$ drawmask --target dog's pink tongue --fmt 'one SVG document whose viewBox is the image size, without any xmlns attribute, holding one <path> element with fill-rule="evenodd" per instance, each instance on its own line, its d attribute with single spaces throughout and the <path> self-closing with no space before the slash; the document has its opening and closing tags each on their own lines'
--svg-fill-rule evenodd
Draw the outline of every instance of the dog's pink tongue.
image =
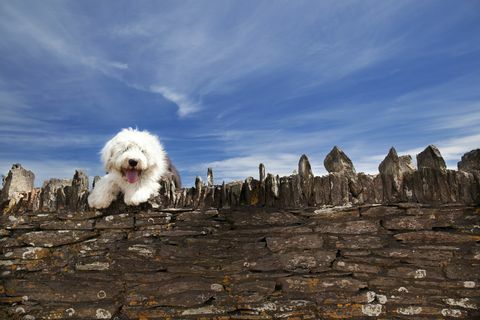
<svg viewBox="0 0 480 320">
<path fill-rule="evenodd" d="M 138 180 L 138 171 L 133 169 L 130 169 L 126 171 L 126 176 L 129 183 L 136 183 Z"/>
</svg>

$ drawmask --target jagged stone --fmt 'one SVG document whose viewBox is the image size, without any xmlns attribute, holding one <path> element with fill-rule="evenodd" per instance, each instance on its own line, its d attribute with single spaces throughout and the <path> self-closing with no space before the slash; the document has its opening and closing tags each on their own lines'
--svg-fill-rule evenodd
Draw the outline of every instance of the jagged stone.
<svg viewBox="0 0 480 320">
<path fill-rule="evenodd" d="M 280 195 L 279 191 L 279 176 L 268 173 L 266 178 L 265 181 L 265 202 L 267 206 L 273 206 L 277 203 L 277 199 L 278 199 Z"/>
<path fill-rule="evenodd" d="M 314 190 L 314 176 L 311 167 L 310 163 L 306 155 L 302 155 L 299 161 L 298 165 L 298 169 L 300 180 L 300 187 L 301 191 L 300 200 L 301 204 L 306 206 L 314 204 L 313 194 Z"/>
<path fill-rule="evenodd" d="M 350 204 L 349 181 L 348 177 L 342 173 L 338 173 L 334 172 L 329 174 L 330 197 L 331 203 L 327 203 L 335 206 L 339 206 L 343 205 Z"/>
<path fill-rule="evenodd" d="M 382 200 L 388 202 L 396 202 L 404 198 L 403 189 L 404 176 L 408 174 L 413 173 L 414 169 L 411 163 L 411 156 L 398 156 L 396 150 L 392 147 L 386 157 L 379 166 L 379 170 L 382 183 L 383 195 Z"/>
<path fill-rule="evenodd" d="M 246 205 L 251 205 L 255 206 L 260 204 L 261 183 L 253 178 L 254 177 L 248 177 L 245 181 L 242 187 L 242 193 L 241 197 L 243 201 L 241 202 Z"/>
<path fill-rule="evenodd" d="M 69 209 L 73 211 L 80 210 L 84 210 L 88 207 L 87 200 L 89 192 L 89 187 L 88 176 L 84 172 L 80 170 L 76 170 L 73 178 L 71 186 L 66 193 L 67 199 L 67 205 Z"/>
<path fill-rule="evenodd" d="M 19 164 L 14 164 L 8 173 L 3 182 L 3 186 L 0 195 L 0 203 L 7 201 L 12 198 L 19 194 L 23 193 L 27 193 L 33 190 L 34 184 L 34 180 L 35 176 L 32 172 L 25 169 Z"/>
<path fill-rule="evenodd" d="M 355 169 L 352 162 L 344 152 L 336 146 L 335 146 L 326 157 L 324 161 L 324 165 L 329 173 L 342 173 L 348 176 L 355 175 Z"/>
<path fill-rule="evenodd" d="M 51 179 L 44 182 L 41 190 L 40 203 L 41 210 L 49 212 L 55 211 L 57 208 L 57 194 L 59 189 L 63 189 L 67 186 L 72 185 L 72 180 L 66 179 Z"/>
<path fill-rule="evenodd" d="M 213 187 L 214 185 L 213 171 L 212 168 L 208 168 L 207 171 L 207 187 Z"/>
<path fill-rule="evenodd" d="M 469 172 L 476 172 L 480 171 L 480 149 L 476 149 L 469 152 L 465 153 L 462 157 L 460 162 L 458 162 L 458 169 L 462 171 Z"/>
<path fill-rule="evenodd" d="M 320 177 L 314 177 L 314 195 L 315 205 L 319 206 L 324 205 L 332 204 L 331 197 L 330 180 L 329 176 L 324 176 Z"/>
<path fill-rule="evenodd" d="M 243 182 L 241 181 L 235 181 L 227 184 L 226 183 L 227 196 L 227 200 L 231 207 L 232 206 L 239 206 L 241 203 L 241 195 Z"/>
<path fill-rule="evenodd" d="M 446 170 L 446 165 L 444 160 L 440 152 L 437 147 L 433 145 L 429 145 L 426 149 L 417 155 L 417 166 L 419 169 L 426 168 L 440 170 Z"/>
<path fill-rule="evenodd" d="M 197 176 L 195 180 L 194 195 L 194 208 L 198 208 L 201 207 L 204 194 L 205 193 L 204 188 L 205 187 L 201 178 L 202 177 Z"/>
<path fill-rule="evenodd" d="M 259 178 L 260 182 L 264 182 L 266 178 L 266 171 L 265 167 L 263 163 L 260 163 L 259 166 Z"/>
</svg>

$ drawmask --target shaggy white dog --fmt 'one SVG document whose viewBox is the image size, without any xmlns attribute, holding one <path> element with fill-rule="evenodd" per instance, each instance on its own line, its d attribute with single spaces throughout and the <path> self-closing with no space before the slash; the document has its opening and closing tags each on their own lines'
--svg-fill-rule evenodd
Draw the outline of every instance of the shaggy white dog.
<svg viewBox="0 0 480 320">
<path fill-rule="evenodd" d="M 177 172 L 175 168 L 171 163 L 158 138 L 146 131 L 139 131 L 135 129 L 129 128 L 121 131 L 114 137 L 106 143 L 101 152 L 101 158 L 107 172 L 108 173 L 96 183 L 92 192 L 88 198 L 89 206 L 93 208 L 106 208 L 115 200 L 121 191 L 124 195 L 124 202 L 128 205 L 137 205 L 148 200 L 153 195 L 157 194 L 160 186 L 159 181 L 162 176 L 171 178 L 175 181 L 176 187 L 180 187 L 180 180 Z"/>
</svg>

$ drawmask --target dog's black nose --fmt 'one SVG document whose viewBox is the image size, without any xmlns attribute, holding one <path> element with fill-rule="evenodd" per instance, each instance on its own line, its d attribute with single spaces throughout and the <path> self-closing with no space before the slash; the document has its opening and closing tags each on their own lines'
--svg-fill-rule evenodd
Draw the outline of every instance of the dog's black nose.
<svg viewBox="0 0 480 320">
<path fill-rule="evenodd" d="M 134 167 L 136 166 L 138 162 L 135 160 L 131 159 L 130 158 L 128 162 L 130 166 Z"/>
</svg>

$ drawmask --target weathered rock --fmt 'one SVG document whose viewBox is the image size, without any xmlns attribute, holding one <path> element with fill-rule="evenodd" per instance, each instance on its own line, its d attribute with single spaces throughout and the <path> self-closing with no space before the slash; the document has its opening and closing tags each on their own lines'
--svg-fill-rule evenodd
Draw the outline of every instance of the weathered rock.
<svg viewBox="0 0 480 320">
<path fill-rule="evenodd" d="M 21 193 L 25 193 L 29 192 L 33 190 L 34 184 L 34 180 L 35 176 L 32 172 L 25 169 L 19 164 L 14 164 L 8 173 L 3 182 L 3 187 L 0 194 L 0 203 L 4 202 Z"/>
<path fill-rule="evenodd" d="M 383 226 L 388 229 L 393 230 L 422 230 L 436 228 L 441 228 L 452 227 L 456 225 L 459 225 L 462 218 L 461 212 L 443 212 L 429 215 L 413 216 L 407 216 L 390 218 L 383 221 Z"/>
<path fill-rule="evenodd" d="M 134 220 L 133 215 L 127 213 L 123 213 L 121 214 L 113 215 L 109 215 L 104 217 L 100 220 L 97 220 L 95 227 L 97 229 L 121 229 L 132 228 L 134 225 Z"/>
<path fill-rule="evenodd" d="M 42 211 L 50 212 L 54 211 L 58 208 L 57 205 L 57 198 L 58 190 L 61 189 L 63 190 L 66 187 L 72 185 L 72 180 L 66 179 L 51 179 L 43 183 L 40 199 L 40 206 Z"/>
<path fill-rule="evenodd" d="M 305 273 L 325 271 L 329 269 L 331 263 L 335 260 L 336 256 L 336 251 L 314 250 L 308 250 L 310 251 L 296 252 L 292 252 L 284 253 L 279 255 L 278 259 L 282 268 L 286 271 L 297 273 Z"/>
<path fill-rule="evenodd" d="M 265 167 L 263 163 L 260 163 L 259 166 L 259 178 L 260 182 L 264 182 L 266 178 L 266 171 Z"/>
<path fill-rule="evenodd" d="M 366 203 L 370 204 L 374 203 L 378 203 L 381 202 L 377 200 L 375 196 L 374 180 L 374 176 L 365 174 L 364 173 L 360 173 L 356 176 L 358 177 L 358 181 L 361 186 L 362 190 L 361 195 L 361 203 Z"/>
<path fill-rule="evenodd" d="M 261 187 L 260 182 L 256 180 L 252 177 L 248 177 L 245 181 L 242 187 L 242 193 L 241 197 L 243 201 L 241 202 L 246 205 L 251 205 L 255 206 L 260 204 L 261 198 Z"/>
<path fill-rule="evenodd" d="M 355 169 L 352 162 L 344 152 L 336 146 L 335 146 L 326 157 L 324 161 L 324 165 L 329 173 L 340 173 L 349 176 L 355 175 Z"/>
<path fill-rule="evenodd" d="M 32 246 L 47 247 L 54 247 L 67 244 L 77 243 L 93 237 L 97 235 L 97 233 L 92 231 L 81 231 L 61 230 L 56 231 L 37 231 L 26 233 L 18 238 L 24 243 Z"/>
<path fill-rule="evenodd" d="M 317 234 L 306 234 L 302 235 L 298 235 L 287 237 L 266 237 L 267 247 L 273 252 L 284 251 L 288 249 L 317 249 L 322 248 L 323 244 L 323 240 L 321 236 Z"/>
<path fill-rule="evenodd" d="M 89 190 L 88 176 L 84 172 L 80 170 L 76 170 L 74 176 L 72 180 L 71 188 L 68 189 L 67 200 L 67 204 L 69 209 L 73 211 L 77 210 L 81 211 L 85 210 L 88 206 L 87 201 Z"/>
<path fill-rule="evenodd" d="M 337 206 L 345 205 L 350 203 L 349 180 L 347 176 L 341 173 L 330 173 L 328 176 L 329 180 L 330 192 L 330 204 Z"/>
<path fill-rule="evenodd" d="M 313 205 L 314 201 L 313 197 L 314 185 L 314 175 L 313 175 L 310 163 L 306 155 L 302 155 L 299 161 L 298 168 L 300 179 L 300 190 L 301 192 L 300 197 L 300 201 L 301 205 Z"/>
<path fill-rule="evenodd" d="M 404 198 L 405 198 L 402 193 L 404 176 L 411 173 L 415 170 L 411 164 L 411 156 L 405 156 L 399 157 L 396 152 L 396 151 L 392 146 L 387 156 L 381 163 L 379 166 L 380 175 L 383 187 L 383 201 L 390 202 L 396 202 Z"/>
<path fill-rule="evenodd" d="M 317 277 L 296 277 L 281 278 L 282 288 L 287 292 L 298 292 L 311 294 L 314 293 L 326 291 L 339 291 L 354 292 L 367 287 L 367 283 L 352 278 L 344 277 L 346 278 L 337 277 L 339 278 Z"/>
<path fill-rule="evenodd" d="M 479 172 L 480 170 L 480 149 L 476 149 L 469 152 L 465 153 L 462 157 L 460 162 L 458 162 L 458 169 L 462 171 L 469 172 Z"/>
<path fill-rule="evenodd" d="M 214 185 L 214 181 L 213 172 L 212 168 L 208 168 L 207 171 L 207 187 L 213 187 Z"/>
<path fill-rule="evenodd" d="M 377 266 L 362 263 L 358 263 L 353 261 L 343 260 L 338 260 L 333 264 L 333 269 L 341 271 L 343 271 L 355 273 L 371 273 L 378 274 L 381 270 L 381 268 Z"/>
<path fill-rule="evenodd" d="M 353 221 L 329 223 L 324 223 L 316 227 L 315 230 L 316 232 L 325 233 L 352 234 L 358 234 L 373 233 L 377 232 L 379 228 L 378 223 L 372 221 L 358 220 L 357 221 Z"/>
<path fill-rule="evenodd" d="M 416 232 L 409 232 L 393 235 L 396 239 L 405 243 L 465 243 L 478 241 L 480 240 L 480 236 L 476 235 L 460 234 L 456 233 L 452 233 L 437 231 L 420 231 Z"/>
<path fill-rule="evenodd" d="M 438 148 L 433 145 L 429 145 L 426 149 L 417 155 L 417 165 L 418 169 L 425 168 L 440 170 L 446 170 L 446 165 L 444 160 Z"/>
<path fill-rule="evenodd" d="M 239 181 L 234 181 L 236 182 L 231 182 L 227 184 L 226 185 L 227 197 L 227 201 L 230 205 L 231 206 L 239 206 L 241 203 L 241 194 L 243 182 Z"/>
</svg>

